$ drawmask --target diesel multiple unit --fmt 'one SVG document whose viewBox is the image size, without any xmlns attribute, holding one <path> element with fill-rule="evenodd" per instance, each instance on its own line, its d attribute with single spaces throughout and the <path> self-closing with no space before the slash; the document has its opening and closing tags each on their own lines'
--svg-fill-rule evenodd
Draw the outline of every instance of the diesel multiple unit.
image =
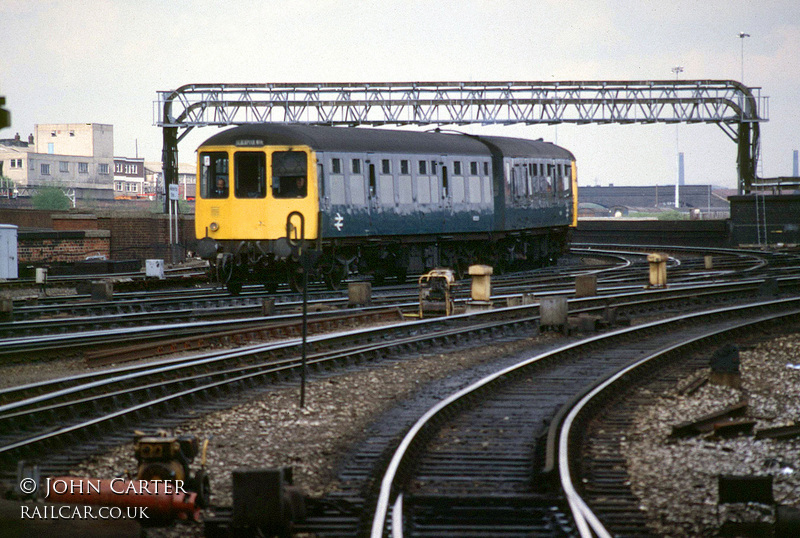
<svg viewBox="0 0 800 538">
<path fill-rule="evenodd" d="M 452 267 L 458 274 L 474 263 L 492 264 L 497 270 L 532 267 L 552 262 L 565 248 L 577 214 L 576 164 L 572 153 L 547 141 L 447 133 L 260 123 L 232 128 L 209 138 L 198 149 L 198 193 L 195 218 L 200 256 L 210 261 L 213 276 L 237 294 L 244 282 L 256 282 L 272 288 L 286 281 L 297 289 L 306 270 L 311 280 L 322 280 L 335 289 L 349 273 L 370 274 L 379 282 L 390 276 L 402 280 L 407 274 L 439 266 Z"/>
</svg>

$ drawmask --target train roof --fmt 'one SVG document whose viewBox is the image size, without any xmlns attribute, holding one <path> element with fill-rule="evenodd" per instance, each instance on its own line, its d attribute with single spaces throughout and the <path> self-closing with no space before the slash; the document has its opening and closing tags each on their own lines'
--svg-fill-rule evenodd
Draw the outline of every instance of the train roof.
<svg viewBox="0 0 800 538">
<path fill-rule="evenodd" d="M 483 140 L 495 146 L 507 157 L 531 157 L 572 158 L 572 154 L 564 149 L 547 142 L 503 137 L 490 137 L 434 132 L 423 132 L 366 128 L 318 126 L 295 124 L 263 123 L 239 126 L 221 132 L 207 139 L 202 145 L 207 146 L 243 145 L 251 146 L 264 145 L 306 145 L 317 151 L 323 151 L 428 154 L 453 154 L 487 156 L 492 154 Z"/>
<path fill-rule="evenodd" d="M 479 136 L 480 139 L 496 147 L 500 150 L 504 157 L 513 158 L 550 158 L 574 160 L 573 154 L 564 148 L 542 140 L 534 140 L 515 138 L 491 136 Z"/>
</svg>

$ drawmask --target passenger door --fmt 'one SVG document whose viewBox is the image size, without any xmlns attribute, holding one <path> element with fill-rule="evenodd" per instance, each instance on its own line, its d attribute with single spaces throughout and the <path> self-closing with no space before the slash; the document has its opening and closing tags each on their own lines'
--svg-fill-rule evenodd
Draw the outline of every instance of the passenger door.
<svg viewBox="0 0 800 538">
<path fill-rule="evenodd" d="M 440 190 L 441 200 L 441 209 L 443 221 L 443 231 L 450 231 L 456 226 L 453 220 L 453 206 L 452 191 L 450 181 L 448 164 L 445 156 L 441 156 L 438 166 L 437 175 Z"/>
</svg>

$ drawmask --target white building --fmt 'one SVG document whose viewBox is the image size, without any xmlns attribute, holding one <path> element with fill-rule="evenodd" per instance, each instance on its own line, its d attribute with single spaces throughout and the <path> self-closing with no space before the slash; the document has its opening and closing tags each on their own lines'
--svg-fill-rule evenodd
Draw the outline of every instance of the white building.
<svg viewBox="0 0 800 538">
<path fill-rule="evenodd" d="M 113 125 L 87 123 L 83 124 L 36 124 L 35 135 L 29 136 L 27 144 L 17 135 L 16 139 L 0 141 L 0 174 L 12 180 L 22 196 L 38 188 L 45 186 L 57 186 L 74 193 L 77 199 L 111 200 L 114 196 L 113 174 L 114 170 L 113 143 Z"/>
</svg>

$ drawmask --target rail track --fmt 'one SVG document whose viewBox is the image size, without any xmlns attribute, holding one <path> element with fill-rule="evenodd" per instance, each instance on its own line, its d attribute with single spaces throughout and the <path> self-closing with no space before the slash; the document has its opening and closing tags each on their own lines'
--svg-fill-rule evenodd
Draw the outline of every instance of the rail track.
<svg viewBox="0 0 800 538">
<path fill-rule="evenodd" d="M 233 351 L 210 353 L 111 370 L 0 391 L 0 473 L 7 478 L 20 458 L 39 463 L 45 473 L 59 474 L 78 461 L 109 446 L 129 440 L 132 428 L 153 430 L 178 423 L 189 416 L 228 405 L 245 390 L 260 390 L 295 379 L 300 368 L 298 340 L 247 347 Z M 597 297 L 570 300 L 570 314 L 603 316 L 613 307 L 620 318 L 647 315 L 659 316 L 712 303 L 723 304 L 798 291 L 794 257 L 743 253 L 719 253 L 713 270 L 706 270 L 700 255 L 672 259 L 671 289 L 643 291 L 645 262 L 642 253 L 610 253 L 589 249 L 576 251 L 574 255 L 615 260 L 594 266 L 603 285 Z M 440 346 L 468 347 L 530 334 L 538 325 L 538 304 L 449 318 L 403 323 L 396 327 L 349 331 L 345 334 L 311 338 L 310 368 L 322 376 L 337 370 L 341 364 L 359 364 L 388 356 L 411 355 Z M 444 521 L 455 514 L 470 513 L 474 522 L 508 513 L 508 503 L 526 506 L 516 523 L 519 528 L 544 528 L 548 532 L 574 533 L 574 524 L 568 515 L 569 502 L 548 490 L 523 490 L 517 477 L 539 473 L 530 460 L 510 464 L 502 476 L 487 477 L 484 486 L 506 488 L 487 505 L 480 492 L 464 489 L 442 494 L 435 481 L 444 473 L 433 469 L 434 463 L 424 462 L 427 475 L 406 479 L 410 493 L 397 508 L 408 514 L 409 528 L 424 529 L 430 520 Z M 567 274 L 556 269 L 537 272 L 534 283 L 530 275 L 506 275 L 493 281 L 493 299 L 500 305 L 510 296 L 574 293 L 568 286 L 578 272 L 586 272 L 586 267 Z M 330 528 L 365 530 L 365 520 L 353 514 L 354 506 L 361 514 L 369 503 L 363 492 L 347 489 L 347 495 L 331 500 L 304 527 L 327 535 L 353 536 Z M 475 448 L 466 448 L 467 436 L 442 436 L 443 448 L 464 443 L 462 453 L 480 453 L 486 440 L 475 441 Z M 415 296 L 416 287 L 391 286 L 382 290 L 387 302 Z M 510 429 L 527 430 L 530 439 L 541 435 L 544 422 L 516 423 Z M 519 418 L 515 412 L 496 421 L 490 413 L 482 417 L 485 429 Z M 235 299 L 254 302 L 248 308 L 260 310 L 264 292 L 257 291 Z M 318 291 L 319 301 L 342 301 L 341 294 Z M 353 472 L 353 481 L 370 482 L 363 469 Z M 364 458 L 383 461 L 388 458 L 382 449 Z M 519 405 L 512 398 L 494 409 L 512 409 Z M 449 505 L 449 515 L 436 512 L 440 504 Z M 291 305 L 294 295 L 285 294 L 280 300 Z M 529 386 L 520 397 L 540 391 Z M 390 445 L 397 442 L 390 434 L 384 441 Z M 453 536 L 463 530 L 453 526 Z M 568 377 L 556 378 L 556 386 Z M 548 479 L 555 473 L 540 473 Z M 176 299 L 164 298 L 165 305 Z M 91 443 L 80 443 L 89 436 Z"/>
<path fill-rule="evenodd" d="M 595 418 L 623 401 L 635 373 L 655 375 L 656 369 L 686 353 L 686 346 L 708 346 L 744 333 L 752 335 L 754 327 L 796 326 L 800 318 L 800 299 L 794 298 L 689 315 L 620 330 L 582 341 L 531 358 L 478 381 L 448 397 L 429 410 L 404 435 L 385 468 L 376 497 L 362 499 L 365 510 L 375 507 L 369 533 L 373 537 L 394 536 L 646 536 L 651 533 L 628 487 L 618 451 L 613 451 L 614 437 L 625 425 L 616 423 L 622 411 L 611 417 Z M 697 354 L 682 366 L 687 370 L 700 366 Z M 592 443 L 594 458 L 586 458 L 581 446 Z M 601 423 L 588 430 L 582 426 L 594 418 Z M 606 400 L 602 410 L 597 402 L 600 394 Z"/>
</svg>

